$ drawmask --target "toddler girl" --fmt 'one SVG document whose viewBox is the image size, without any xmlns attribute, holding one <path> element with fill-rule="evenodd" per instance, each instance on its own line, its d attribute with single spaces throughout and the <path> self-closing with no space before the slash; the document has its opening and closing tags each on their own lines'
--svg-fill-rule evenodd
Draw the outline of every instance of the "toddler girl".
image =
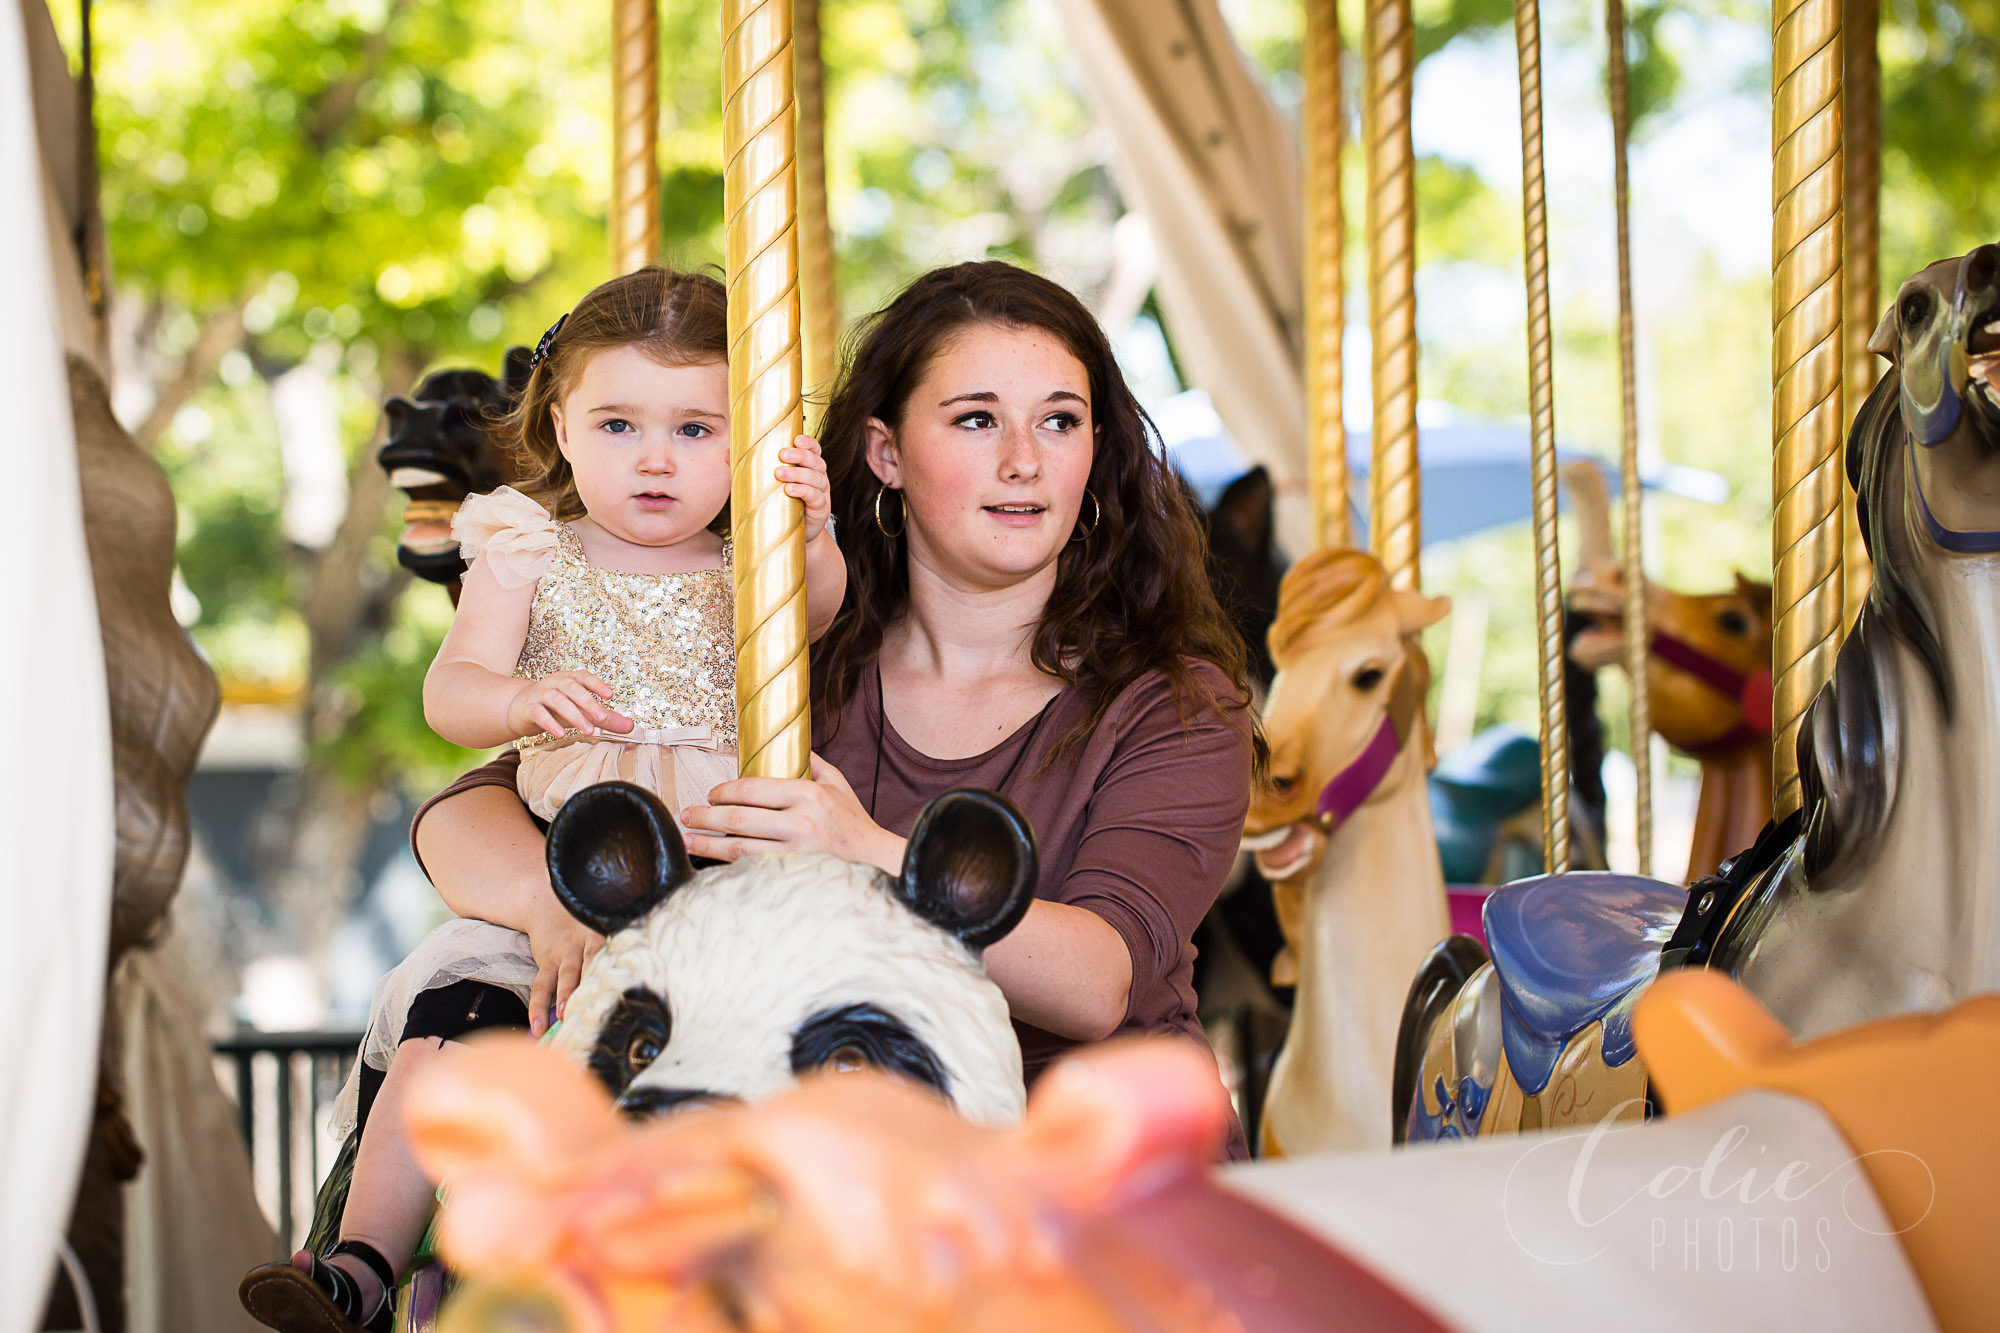
<svg viewBox="0 0 2000 1333">
<path fill-rule="evenodd" d="M 443 737 L 473 749 L 512 743 L 522 750 L 518 782 L 523 800 L 544 820 L 581 787 L 610 780 L 634 781 L 658 793 L 671 811 L 706 802 L 709 789 L 736 776 L 733 591 L 726 509 L 730 488 L 726 295 L 714 277 L 649 268 L 600 285 L 541 338 L 524 395 L 507 427 L 530 495 L 506 488 L 464 502 L 452 528 L 470 562 L 454 622 L 424 682 L 425 717 Z M 378 986 L 361 1057 L 334 1113 L 334 1133 L 359 1135 L 336 1246 L 250 1271 L 239 1290 L 246 1308 L 268 1326 L 300 1333 L 388 1327 L 391 1288 L 410 1258 L 430 1211 L 432 1189 L 408 1155 L 400 1118 L 402 1089 L 433 1051 L 484 1026 L 527 1026 L 527 1001 L 538 967 L 524 934 L 483 922 L 458 919 L 438 928 Z M 802 436 L 781 453 L 778 481 L 805 505 L 808 630 L 816 639 L 838 610 L 847 576 L 828 529 L 829 485 L 817 442 Z"/>
</svg>

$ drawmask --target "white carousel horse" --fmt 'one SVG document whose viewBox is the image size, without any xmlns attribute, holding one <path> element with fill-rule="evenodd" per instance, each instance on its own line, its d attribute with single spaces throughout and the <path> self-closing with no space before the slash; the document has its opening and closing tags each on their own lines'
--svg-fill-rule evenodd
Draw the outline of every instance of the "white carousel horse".
<svg viewBox="0 0 2000 1333">
<path fill-rule="evenodd" d="M 1291 1025 L 1271 1078 L 1261 1136 L 1266 1154 L 1384 1145 L 1398 1020 L 1411 971 L 1450 929 L 1425 780 L 1431 761 L 1430 737 L 1422 710 L 1430 672 L 1416 634 L 1445 615 L 1449 601 L 1390 588 L 1380 563 L 1360 551 L 1314 551 L 1285 575 L 1269 640 L 1277 669 L 1263 718 L 1273 746 L 1270 787 L 1255 798 L 1246 822 L 1247 842 L 1274 888 L 1297 982 Z"/>
</svg>

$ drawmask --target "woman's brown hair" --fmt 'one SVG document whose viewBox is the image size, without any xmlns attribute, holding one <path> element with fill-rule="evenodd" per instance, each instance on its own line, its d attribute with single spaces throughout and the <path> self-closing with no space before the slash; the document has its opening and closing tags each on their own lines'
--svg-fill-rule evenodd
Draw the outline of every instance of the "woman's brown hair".
<svg viewBox="0 0 2000 1333">
<path fill-rule="evenodd" d="M 679 367 L 727 361 L 727 297 L 722 283 L 708 273 L 649 266 L 601 284 L 585 296 L 546 339 L 547 353 L 534 368 L 518 404 L 508 413 L 501 436 L 518 455 L 522 489 L 537 498 L 560 521 L 576 520 L 584 512 L 567 459 L 560 453 L 551 412 L 572 389 L 592 356 L 606 350 L 632 346 L 662 366 Z M 711 528 L 727 532 L 727 508 Z"/>
<path fill-rule="evenodd" d="M 901 542 L 882 536 L 873 517 L 879 483 L 866 464 L 865 435 L 870 417 L 895 427 L 932 360 L 958 332 L 976 326 L 1042 330 L 1057 338 L 1087 371 L 1096 440 L 1088 483 L 1101 511 L 1087 539 L 1066 545 L 1058 558 L 1056 583 L 1033 635 L 1032 659 L 1037 667 L 1081 690 L 1089 702 L 1085 717 L 1050 750 L 1051 763 L 1085 741 L 1120 692 L 1150 670 L 1166 674 L 1183 720 L 1206 708 L 1237 719 L 1251 738 L 1260 775 L 1268 752 L 1250 713 L 1245 647 L 1216 600 L 1205 571 L 1206 533 L 1191 500 L 1157 447 L 1157 432 L 1126 384 L 1100 326 L 1076 297 L 1056 283 L 1003 262 L 986 261 L 941 268 L 921 277 L 859 327 L 820 431 L 849 578 L 846 599 L 832 627 L 816 647 L 819 715 L 834 719 L 854 693 L 865 666 L 879 654 L 885 631 L 906 609 L 910 581 Z M 1213 663 L 1233 682 L 1238 698 L 1222 700 L 1190 669 L 1189 658 Z"/>
</svg>

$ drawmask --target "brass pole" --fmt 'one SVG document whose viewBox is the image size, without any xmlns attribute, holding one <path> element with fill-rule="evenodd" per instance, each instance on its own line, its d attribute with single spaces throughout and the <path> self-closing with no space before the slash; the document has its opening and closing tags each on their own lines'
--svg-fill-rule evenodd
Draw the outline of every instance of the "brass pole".
<svg viewBox="0 0 2000 1333">
<path fill-rule="evenodd" d="M 660 229 L 658 150 L 657 0 L 613 0 L 612 24 L 613 94 L 613 167 L 610 224 L 611 264 L 616 276 L 659 261 Z"/>
<path fill-rule="evenodd" d="M 1876 384 L 1882 363 L 1866 346 L 1881 313 L 1879 266 L 1879 208 L 1881 157 L 1880 67 L 1878 46 L 1879 0 L 1845 0 L 1843 39 L 1845 60 L 1844 97 L 1845 196 L 1843 286 L 1845 295 L 1844 348 L 1844 411 L 1850 422 Z M 1851 626 L 1865 603 L 1872 580 L 1872 568 L 1861 535 L 1852 487 L 1843 484 L 1843 542 L 1844 624 Z"/>
<path fill-rule="evenodd" d="M 1305 185 L 1307 208 L 1305 287 L 1305 376 L 1308 413 L 1309 484 L 1318 546 L 1345 549 L 1352 541 L 1349 517 L 1349 480 L 1342 402 L 1343 387 L 1342 344 L 1344 332 L 1344 217 L 1341 193 L 1341 159 L 1346 126 L 1340 72 L 1341 47 L 1337 0 L 1307 0 L 1304 64 Z"/>
<path fill-rule="evenodd" d="M 722 0 L 726 260 L 730 357 L 732 486 L 730 499 L 734 548 L 740 768 L 745 776 L 804 778 L 809 764 L 803 506 L 785 493 L 777 480 L 778 452 L 803 430 L 791 0 Z"/>
<path fill-rule="evenodd" d="M 1415 162 L 1410 128 L 1415 44 L 1410 0 L 1365 0 L 1365 72 L 1368 265 L 1370 324 L 1373 345 L 1371 380 L 1373 406 L 1370 523 L 1373 550 L 1397 588 L 1418 587 L 1421 540 L 1417 421 L 1418 367 L 1415 278 Z"/>
<path fill-rule="evenodd" d="M 1515 0 L 1515 20 L 1520 76 L 1523 153 L 1524 240 L 1528 319 L 1531 462 L 1539 645 L 1538 670 L 1541 698 L 1541 753 L 1545 866 L 1551 874 L 1569 869 L 1568 742 L 1564 704 L 1564 661 L 1552 359 L 1552 336 L 1548 268 L 1546 184 L 1544 176 L 1540 39 L 1538 0 Z"/>
<path fill-rule="evenodd" d="M 1619 285 L 1619 339 L 1622 399 L 1621 470 L 1624 514 L 1625 662 L 1631 688 L 1628 718 L 1631 754 L 1635 771 L 1635 839 L 1639 875 L 1651 875 L 1652 829 L 1650 690 L 1646 576 L 1644 569 L 1636 391 L 1636 358 L 1632 292 L 1628 162 L 1630 115 L 1624 0 L 1607 0 L 1609 98 L 1613 128 L 1616 226 Z"/>
<path fill-rule="evenodd" d="M 1781 819 L 1800 805 L 1795 743 L 1805 710 L 1832 670 L 1844 610 L 1841 567 L 1842 303 L 1842 0 L 1774 0 L 1773 318 L 1774 815 Z"/>
<path fill-rule="evenodd" d="M 836 257 L 829 217 L 825 154 L 825 73 L 820 40 L 820 0 L 795 0 L 794 60 L 796 75 L 798 138 L 799 218 L 801 256 L 804 376 L 805 392 L 822 402 L 831 391 L 837 368 L 840 315 Z"/>
</svg>

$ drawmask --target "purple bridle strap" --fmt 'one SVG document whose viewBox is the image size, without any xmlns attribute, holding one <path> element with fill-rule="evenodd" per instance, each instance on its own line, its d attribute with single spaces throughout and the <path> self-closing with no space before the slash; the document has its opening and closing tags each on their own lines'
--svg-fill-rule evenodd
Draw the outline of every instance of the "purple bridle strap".
<svg viewBox="0 0 2000 1333">
<path fill-rule="evenodd" d="M 1424 702 L 1420 673 L 1412 667 L 1407 653 L 1390 690 L 1384 716 L 1362 751 L 1331 778 L 1322 789 L 1317 805 L 1317 815 L 1324 831 L 1330 834 L 1353 815 L 1380 786 L 1415 727 Z"/>
<path fill-rule="evenodd" d="M 1910 481 L 1918 502 L 1920 518 L 1930 539 L 1941 548 L 1960 554 L 1991 554 L 2000 551 L 2000 532 L 1981 530 L 1960 530 L 1948 528 L 1936 519 L 1928 503 L 1912 452 L 1908 464 Z"/>
<path fill-rule="evenodd" d="M 1373 736 L 1358 756 L 1339 771 L 1323 788 L 1317 804 L 1317 813 L 1330 832 L 1351 817 L 1371 796 L 1387 774 L 1401 748 L 1392 718 L 1386 712 Z"/>
</svg>

